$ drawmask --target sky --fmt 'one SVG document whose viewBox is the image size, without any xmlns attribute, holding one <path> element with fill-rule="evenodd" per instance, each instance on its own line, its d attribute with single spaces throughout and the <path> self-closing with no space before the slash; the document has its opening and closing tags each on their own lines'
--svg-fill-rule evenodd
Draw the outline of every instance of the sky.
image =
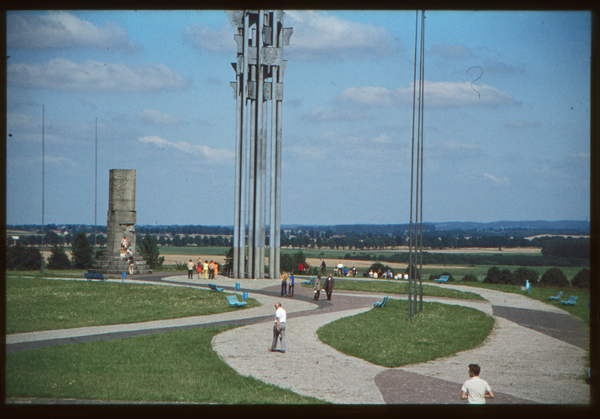
<svg viewBox="0 0 600 419">
<path fill-rule="evenodd" d="M 236 77 L 231 65 L 236 56 L 235 32 L 224 11 L 8 11 L 6 15 L 7 45 L 6 224 L 41 224 L 44 196 L 44 223 L 106 225 L 109 169 L 136 169 L 136 208 L 138 225 L 233 225 L 234 213 L 235 137 L 235 102 L 230 84 Z M 590 90 L 591 14 L 587 12 L 498 12 L 426 11 L 423 134 L 423 222 L 459 221 L 590 220 Z M 416 11 L 285 11 L 284 27 L 293 27 L 289 46 L 284 47 L 284 59 L 288 61 L 284 78 L 281 224 L 398 224 L 410 222 L 410 199 L 415 31 Z"/>
</svg>

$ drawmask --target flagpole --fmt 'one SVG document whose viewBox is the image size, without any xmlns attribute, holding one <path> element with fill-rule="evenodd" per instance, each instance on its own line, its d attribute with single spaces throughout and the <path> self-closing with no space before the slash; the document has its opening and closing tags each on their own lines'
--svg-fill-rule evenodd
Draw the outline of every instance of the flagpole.
<svg viewBox="0 0 600 419">
<path fill-rule="evenodd" d="M 44 259 L 43 255 L 44 237 L 44 195 L 45 173 L 45 141 L 44 137 L 45 105 L 43 105 L 43 113 L 42 118 L 43 116 L 42 133 L 42 230 L 41 228 L 42 234 L 42 241 L 41 248 L 42 252 L 41 265 L 41 271 L 40 269 L 41 274 L 44 274 Z"/>
</svg>

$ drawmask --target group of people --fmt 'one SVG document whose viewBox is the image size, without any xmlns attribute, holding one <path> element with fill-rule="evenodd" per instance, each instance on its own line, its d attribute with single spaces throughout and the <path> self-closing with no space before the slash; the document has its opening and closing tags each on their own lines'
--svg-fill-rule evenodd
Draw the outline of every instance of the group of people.
<svg viewBox="0 0 600 419">
<path fill-rule="evenodd" d="M 281 297 L 293 297 L 294 293 L 295 278 L 293 274 L 288 275 L 285 271 L 284 271 L 281 276 L 282 283 L 281 284 Z M 289 285 L 288 282 L 288 277 L 289 279 Z"/>
<path fill-rule="evenodd" d="M 331 297 L 334 287 L 335 281 L 333 277 L 333 274 L 329 274 L 329 275 L 324 282 L 322 289 L 321 286 L 321 276 L 317 274 L 314 284 L 314 301 L 318 301 L 320 296 L 320 292 L 323 291 L 327 294 L 327 301 L 331 301 Z"/>
<path fill-rule="evenodd" d="M 304 264 L 302 263 L 299 264 L 298 269 L 298 274 L 303 275 L 301 274 L 308 275 L 310 272 L 310 266 L 309 264 L 305 262 Z"/>
<path fill-rule="evenodd" d="M 357 275 L 357 271 L 355 267 L 353 266 L 350 270 L 341 263 L 339 263 L 334 269 L 334 273 L 336 276 L 351 277 L 356 277 Z"/>
<path fill-rule="evenodd" d="M 126 236 L 125 235 L 121 241 L 120 253 L 120 257 L 124 260 L 128 260 L 129 274 L 133 274 L 134 270 L 135 262 L 133 256 L 133 251 L 131 246 Z"/>
<path fill-rule="evenodd" d="M 205 260 L 204 264 L 199 257 L 196 265 L 191 258 L 187 264 L 188 272 L 188 279 L 193 279 L 193 274 L 194 270 L 197 270 L 197 279 L 200 279 L 201 275 L 205 279 L 214 279 L 216 275 L 218 275 L 219 266 L 217 262 Z"/>
</svg>

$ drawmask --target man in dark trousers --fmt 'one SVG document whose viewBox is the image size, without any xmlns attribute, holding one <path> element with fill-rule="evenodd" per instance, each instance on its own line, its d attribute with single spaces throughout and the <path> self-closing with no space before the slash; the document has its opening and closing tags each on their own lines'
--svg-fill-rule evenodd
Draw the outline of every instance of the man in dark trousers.
<svg viewBox="0 0 600 419">
<path fill-rule="evenodd" d="M 334 281 L 333 274 L 329 274 L 329 275 L 325 282 L 325 289 L 328 301 L 331 301 L 331 295 L 334 288 Z"/>
</svg>

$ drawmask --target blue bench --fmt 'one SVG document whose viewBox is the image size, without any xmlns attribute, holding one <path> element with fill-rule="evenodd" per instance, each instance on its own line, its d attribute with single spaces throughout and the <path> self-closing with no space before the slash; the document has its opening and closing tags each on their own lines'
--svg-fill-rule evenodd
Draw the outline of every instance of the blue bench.
<svg viewBox="0 0 600 419">
<path fill-rule="evenodd" d="M 224 291 L 224 288 L 220 288 L 218 287 L 214 284 L 208 283 L 209 288 L 214 291 L 220 292 Z"/>
<path fill-rule="evenodd" d="M 233 295 L 229 295 L 231 296 L 226 297 L 227 300 L 230 305 L 230 306 L 241 307 L 245 306 L 248 303 L 244 301 L 241 301 L 243 302 L 238 301 L 237 296 Z"/>
<path fill-rule="evenodd" d="M 104 274 L 96 273 L 84 273 L 85 278 L 89 281 L 92 280 L 100 280 L 104 282 L 106 281 L 106 280 L 103 275 Z"/>
<path fill-rule="evenodd" d="M 304 281 L 304 284 L 307 285 L 313 285 L 315 283 L 316 279 L 316 277 L 312 277 L 310 280 L 306 281 Z"/>
<path fill-rule="evenodd" d="M 555 296 L 549 296 L 549 300 L 560 300 L 561 296 L 562 298 L 563 292 L 561 291 L 559 291 L 557 295 L 557 296 L 553 297 Z"/>
<path fill-rule="evenodd" d="M 389 296 L 385 296 L 381 302 L 377 302 L 372 305 L 375 307 L 384 308 L 388 300 Z"/>
<path fill-rule="evenodd" d="M 577 296 L 570 296 L 568 300 L 567 301 L 561 300 L 560 301 L 561 304 L 566 305 L 575 305 L 578 298 Z"/>
<path fill-rule="evenodd" d="M 450 276 L 440 276 L 440 278 L 436 279 L 434 279 L 434 282 L 442 283 L 446 283 L 448 281 L 449 277 Z"/>
</svg>

